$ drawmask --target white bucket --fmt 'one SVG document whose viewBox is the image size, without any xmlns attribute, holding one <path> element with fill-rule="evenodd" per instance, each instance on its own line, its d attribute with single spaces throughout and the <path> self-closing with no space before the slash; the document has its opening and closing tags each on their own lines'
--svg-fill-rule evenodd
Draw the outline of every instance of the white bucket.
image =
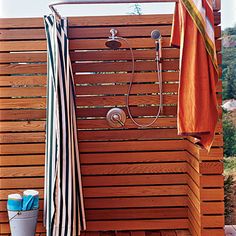
<svg viewBox="0 0 236 236">
<path fill-rule="evenodd" d="M 34 210 L 24 211 L 8 211 L 9 220 L 10 224 L 11 234 L 13 236 L 34 236 L 35 234 L 37 222 L 38 214 L 38 209 Z"/>
</svg>

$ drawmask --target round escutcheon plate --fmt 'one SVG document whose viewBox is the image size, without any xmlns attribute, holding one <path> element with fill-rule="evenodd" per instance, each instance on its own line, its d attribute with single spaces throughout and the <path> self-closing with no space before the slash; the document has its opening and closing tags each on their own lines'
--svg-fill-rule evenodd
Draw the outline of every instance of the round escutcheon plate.
<svg viewBox="0 0 236 236">
<path fill-rule="evenodd" d="M 125 124 L 126 119 L 126 115 L 124 111 L 122 109 L 118 108 L 113 108 L 109 110 L 106 116 L 106 117 L 108 124 L 112 127 L 123 127 Z"/>
</svg>

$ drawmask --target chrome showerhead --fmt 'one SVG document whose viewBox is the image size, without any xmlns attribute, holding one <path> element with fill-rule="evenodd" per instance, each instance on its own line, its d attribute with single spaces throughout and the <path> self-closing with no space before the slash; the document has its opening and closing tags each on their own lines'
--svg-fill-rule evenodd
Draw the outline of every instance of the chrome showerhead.
<svg viewBox="0 0 236 236">
<path fill-rule="evenodd" d="M 110 30 L 111 35 L 107 41 L 105 43 L 106 47 L 107 47 L 114 50 L 119 48 L 121 47 L 121 43 L 116 36 L 117 32 L 117 30 L 113 29 Z"/>
<path fill-rule="evenodd" d="M 105 44 L 106 46 L 107 47 L 114 50 L 120 48 L 121 46 L 121 42 L 120 42 L 116 39 L 108 39 Z"/>
<path fill-rule="evenodd" d="M 161 39 L 161 34 L 159 30 L 153 30 L 151 33 L 151 38 L 155 40 L 157 40 Z"/>
</svg>

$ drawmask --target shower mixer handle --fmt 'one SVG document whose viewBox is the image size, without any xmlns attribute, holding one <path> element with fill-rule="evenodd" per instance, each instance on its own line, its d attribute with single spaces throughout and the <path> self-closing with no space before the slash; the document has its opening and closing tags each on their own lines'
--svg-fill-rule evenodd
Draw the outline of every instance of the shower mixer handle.
<svg viewBox="0 0 236 236">
<path fill-rule="evenodd" d="M 124 126 L 124 124 L 121 120 L 121 119 L 120 115 L 116 114 L 115 113 L 112 117 L 113 121 L 117 121 L 120 125 Z"/>
<path fill-rule="evenodd" d="M 115 127 L 116 128 L 125 126 L 126 116 L 125 112 L 122 109 L 118 108 L 113 108 L 109 110 L 106 116 L 107 121 L 108 123 L 111 127 Z"/>
</svg>

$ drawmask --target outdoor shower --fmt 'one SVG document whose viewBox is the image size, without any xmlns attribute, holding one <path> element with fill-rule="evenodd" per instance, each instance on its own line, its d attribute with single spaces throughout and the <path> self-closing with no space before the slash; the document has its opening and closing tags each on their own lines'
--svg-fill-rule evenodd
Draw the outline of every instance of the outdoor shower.
<svg viewBox="0 0 236 236">
<path fill-rule="evenodd" d="M 132 62 L 132 66 L 131 79 L 130 79 L 127 93 L 126 98 L 126 106 L 128 113 L 129 116 L 132 121 L 136 126 L 144 128 L 144 127 L 148 127 L 154 124 L 159 117 L 163 109 L 162 86 L 162 70 L 161 61 L 162 53 L 161 38 L 161 34 L 159 30 L 153 30 L 151 33 L 151 38 L 155 40 L 156 48 L 156 55 L 155 57 L 157 69 L 157 81 L 159 84 L 159 91 L 160 103 L 158 108 L 157 113 L 153 121 L 148 124 L 140 124 L 134 119 L 132 114 L 131 113 L 129 103 L 129 99 L 134 79 L 135 73 L 135 61 L 134 56 L 133 49 L 127 39 L 119 36 L 117 36 L 118 31 L 115 29 L 111 29 L 110 31 L 111 35 L 105 43 L 106 47 L 107 47 L 113 50 L 119 49 L 122 46 L 121 41 L 124 41 L 127 45 L 130 51 Z M 118 108 L 113 108 L 108 111 L 106 118 L 108 122 L 108 124 L 112 127 L 120 127 L 125 125 L 126 117 L 125 113 L 122 109 Z"/>
</svg>

